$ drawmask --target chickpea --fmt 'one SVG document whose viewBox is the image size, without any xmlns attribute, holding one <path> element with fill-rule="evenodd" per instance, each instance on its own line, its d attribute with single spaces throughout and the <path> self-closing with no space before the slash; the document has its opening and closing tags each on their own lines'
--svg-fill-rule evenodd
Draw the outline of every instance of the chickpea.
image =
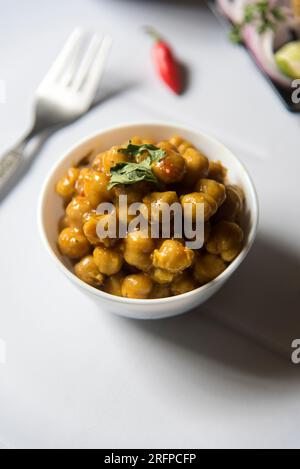
<svg viewBox="0 0 300 469">
<path fill-rule="evenodd" d="M 206 244 L 206 248 L 209 253 L 214 254 L 219 254 L 225 262 L 229 262 L 233 261 L 241 251 L 243 238 L 243 231 L 236 223 L 224 221 L 220 221 L 215 225 L 213 227 L 209 238 Z"/>
<path fill-rule="evenodd" d="M 140 230 L 138 230 L 130 232 L 125 240 L 125 249 L 135 250 L 146 254 L 150 254 L 154 250 L 155 246 L 153 239 L 151 239 L 148 235 L 148 233 Z"/>
<path fill-rule="evenodd" d="M 80 172 L 78 168 L 72 167 L 67 171 L 66 175 L 61 178 L 58 182 L 56 186 L 56 192 L 66 201 L 72 200 L 71 199 L 75 192 L 75 185 Z"/>
<path fill-rule="evenodd" d="M 197 204 L 204 204 L 204 221 L 207 221 L 217 212 L 218 206 L 216 202 L 210 195 L 203 193 L 197 192 L 192 193 L 184 195 L 180 197 L 180 200 L 184 211 L 187 211 L 187 208 L 185 208 L 185 204 L 192 204 L 192 218 L 194 222 L 196 219 L 197 212 L 196 210 Z"/>
<path fill-rule="evenodd" d="M 188 141 L 179 136 L 174 136 L 170 139 L 170 143 L 174 145 L 182 155 L 185 151 L 189 148 L 193 148 L 193 145 Z"/>
<path fill-rule="evenodd" d="M 59 230 L 60 233 L 64 228 L 65 228 L 69 227 L 71 224 L 69 218 L 65 215 L 64 215 L 60 218 L 58 226 Z"/>
<path fill-rule="evenodd" d="M 85 180 L 83 186 L 83 190 L 84 194 L 91 204 L 91 206 L 96 208 L 100 203 L 112 200 L 113 196 L 113 190 L 107 190 L 107 186 L 110 180 L 109 175 L 96 171 L 92 170 L 92 171 L 89 175 Z"/>
<path fill-rule="evenodd" d="M 186 248 L 183 244 L 176 240 L 165 240 L 159 250 L 156 249 L 153 253 L 153 265 L 154 267 L 166 270 L 172 273 L 178 273 L 184 270 L 192 265 L 194 258 L 194 252 L 190 249 Z"/>
<path fill-rule="evenodd" d="M 170 151 L 174 151 L 178 153 L 176 146 L 174 146 L 171 142 L 167 140 L 163 140 L 163 141 L 158 142 L 156 146 L 161 149 L 166 151 L 166 152 Z"/>
<path fill-rule="evenodd" d="M 172 296 L 172 294 L 168 285 L 163 285 L 155 284 L 152 289 L 151 294 L 151 299 L 155 299 L 166 298 Z"/>
<path fill-rule="evenodd" d="M 68 227 L 63 229 L 58 238 L 58 245 L 61 253 L 71 259 L 77 259 L 82 257 L 88 254 L 90 247 L 88 241 L 80 230 L 74 227 Z"/>
<path fill-rule="evenodd" d="M 142 139 L 142 144 L 150 145 L 154 145 L 156 144 L 155 140 L 151 139 Z"/>
<path fill-rule="evenodd" d="M 93 258 L 94 257 L 90 255 L 83 258 L 75 265 L 74 270 L 76 275 L 83 281 L 95 287 L 101 286 L 104 282 L 104 276 L 99 270 Z"/>
<path fill-rule="evenodd" d="M 103 163 L 102 165 L 103 159 L 103 155 L 107 152 L 101 152 L 97 154 L 92 161 L 92 165 L 91 163 L 92 168 L 96 170 L 97 171 L 102 171 L 103 167 Z"/>
<path fill-rule="evenodd" d="M 104 244 L 105 247 L 109 247 L 114 245 L 116 239 L 107 236 L 103 238 L 99 237 L 97 231 L 97 225 L 101 220 L 107 230 L 109 220 L 112 215 L 108 214 L 102 215 L 94 214 L 83 224 L 83 231 L 90 244 L 95 245 Z"/>
<path fill-rule="evenodd" d="M 227 173 L 227 169 L 224 167 L 220 161 L 210 161 L 209 164 L 209 168 L 208 177 L 217 181 L 224 184 L 224 182 L 226 178 Z"/>
<path fill-rule="evenodd" d="M 155 246 L 154 241 L 146 234 L 139 230 L 138 230 L 128 233 L 127 237 L 124 241 L 124 258 L 127 263 L 132 266 L 136 267 L 142 271 L 146 271 L 150 269 L 152 265 L 151 254 L 154 250 Z"/>
<path fill-rule="evenodd" d="M 244 203 L 244 195 L 242 191 L 238 186 L 232 185 L 228 185 L 226 188 L 226 199 L 224 203 L 216 215 L 216 220 L 223 220 L 235 222 L 240 216 L 242 212 Z"/>
<path fill-rule="evenodd" d="M 83 215 L 91 210 L 91 204 L 89 200 L 85 197 L 79 196 L 75 196 L 68 205 L 66 209 L 66 214 L 71 224 L 76 227 L 81 228 L 82 226 L 82 219 Z"/>
<path fill-rule="evenodd" d="M 107 278 L 104 284 L 103 290 L 107 293 L 117 296 L 122 296 L 122 284 L 125 277 L 126 276 L 122 273 L 120 272 Z"/>
<path fill-rule="evenodd" d="M 153 281 L 157 283 L 158 284 L 163 285 L 170 284 L 176 276 L 176 273 L 173 273 L 164 269 L 156 268 L 154 268 L 154 269 L 150 271 L 150 275 Z"/>
<path fill-rule="evenodd" d="M 168 204 L 169 206 L 173 204 L 178 202 L 178 197 L 175 191 L 168 191 L 164 192 L 153 192 L 147 195 L 143 198 L 143 202 L 146 206 L 148 210 L 148 216 L 152 223 L 159 221 L 161 222 L 163 218 L 164 208 L 163 204 Z"/>
<path fill-rule="evenodd" d="M 94 209 L 93 209 L 89 211 L 84 213 L 82 217 L 82 225 L 84 226 L 85 223 L 90 220 L 94 217 L 97 216 L 97 211 Z"/>
<path fill-rule="evenodd" d="M 207 283 L 214 279 L 222 273 L 226 268 L 226 264 L 219 256 L 205 252 L 201 252 L 196 258 L 194 269 L 194 276 L 197 281 L 202 285 Z"/>
<path fill-rule="evenodd" d="M 87 179 L 91 177 L 90 176 L 93 172 L 94 170 L 88 167 L 84 167 L 80 169 L 78 178 L 75 185 L 76 193 L 81 196 L 84 196 L 84 184 Z"/>
<path fill-rule="evenodd" d="M 172 203 L 178 202 L 178 198 L 176 192 L 174 191 L 167 191 L 163 192 L 153 192 L 144 197 L 142 202 L 149 206 L 152 204 L 160 205 L 162 203 L 166 203 L 169 205 L 174 204 Z"/>
<path fill-rule="evenodd" d="M 117 203 L 119 200 L 120 195 L 126 195 L 127 197 L 127 202 L 128 206 L 134 203 L 137 203 L 142 201 L 144 195 L 145 195 L 149 192 L 150 188 L 150 185 L 146 182 L 142 181 L 128 186 L 123 185 L 119 185 L 114 188 L 115 200 Z"/>
<path fill-rule="evenodd" d="M 115 205 L 117 220 L 120 225 L 125 226 L 125 224 L 127 229 L 129 224 L 132 220 L 134 220 L 136 216 L 135 214 L 129 214 L 129 205 L 125 206 L 118 205 L 117 201 Z M 117 231 L 118 229 L 118 224 L 117 226 Z M 146 215 L 144 218 L 146 219 Z"/>
<path fill-rule="evenodd" d="M 184 141 L 185 140 L 181 137 L 177 135 L 176 135 L 171 138 L 170 138 L 169 142 L 178 149 L 178 148 Z"/>
<path fill-rule="evenodd" d="M 145 274 L 141 273 L 139 274 L 135 274 L 127 276 L 124 280 L 122 284 L 122 295 L 123 297 L 139 299 L 146 299 L 150 296 L 153 284 L 151 278 Z"/>
<path fill-rule="evenodd" d="M 121 270 L 123 263 L 123 258 L 121 254 L 113 249 L 99 246 L 94 249 L 93 256 L 94 260 L 100 272 L 106 275 L 110 276 L 116 274 Z"/>
<path fill-rule="evenodd" d="M 186 271 L 181 274 L 177 276 L 174 280 L 171 285 L 171 290 L 174 296 L 175 295 L 179 295 L 194 290 L 197 286 L 196 282 L 191 272 L 186 272 Z"/>
<path fill-rule="evenodd" d="M 96 163 L 94 160 L 93 168 L 95 163 L 97 169 L 105 173 L 106 174 L 110 175 L 110 169 L 115 166 L 119 163 L 127 162 L 128 160 L 128 155 L 127 155 L 121 151 L 123 149 L 119 146 L 114 146 L 109 150 L 101 154 L 101 159 L 100 156 Z"/>
<path fill-rule="evenodd" d="M 129 247 L 133 245 L 132 241 L 128 241 L 128 237 L 124 242 L 124 258 L 127 263 L 131 266 L 145 272 L 150 270 L 152 266 L 151 254 L 154 248 L 152 243 L 154 242 L 148 237 L 149 245 L 149 252 L 145 252 L 137 247 L 132 249 Z"/>
<path fill-rule="evenodd" d="M 188 148 L 183 154 L 183 158 L 185 159 L 186 165 L 186 173 L 182 181 L 183 186 L 191 187 L 197 180 L 197 179 L 206 177 L 208 173 L 209 163 L 208 158 L 200 152 L 193 148 Z"/>
<path fill-rule="evenodd" d="M 184 159 L 169 142 L 162 142 L 158 146 L 166 152 L 166 156 L 162 159 L 152 164 L 152 170 L 158 180 L 162 181 L 166 184 L 170 184 L 179 182 L 183 179 L 185 172 L 185 161 Z"/>
<path fill-rule="evenodd" d="M 133 136 L 130 140 L 126 142 L 126 146 L 127 148 L 128 144 L 137 145 L 137 146 L 142 145 L 143 142 L 141 138 L 137 136 Z"/>
<path fill-rule="evenodd" d="M 205 179 L 201 178 L 203 179 L 199 179 L 195 186 L 195 191 L 207 194 L 211 196 L 216 202 L 218 207 L 220 207 L 224 202 L 226 198 L 226 194 L 225 187 L 223 184 L 217 182 L 217 181 L 210 179 Z"/>
</svg>

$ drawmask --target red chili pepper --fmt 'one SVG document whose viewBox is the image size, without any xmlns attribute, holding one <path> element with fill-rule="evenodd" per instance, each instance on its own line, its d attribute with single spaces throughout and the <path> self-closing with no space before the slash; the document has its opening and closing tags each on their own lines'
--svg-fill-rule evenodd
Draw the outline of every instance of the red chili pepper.
<svg viewBox="0 0 300 469">
<path fill-rule="evenodd" d="M 153 28 L 147 27 L 146 30 L 155 40 L 152 51 L 153 55 L 154 62 L 156 66 L 158 73 L 162 79 L 175 93 L 179 95 L 182 91 L 181 74 L 181 68 L 169 44 L 162 39 Z"/>
</svg>

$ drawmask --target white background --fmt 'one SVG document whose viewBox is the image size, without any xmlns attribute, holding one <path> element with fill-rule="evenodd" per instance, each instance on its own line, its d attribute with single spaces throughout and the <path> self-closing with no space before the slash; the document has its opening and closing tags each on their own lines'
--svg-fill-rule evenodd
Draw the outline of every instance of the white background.
<svg viewBox="0 0 300 469">
<path fill-rule="evenodd" d="M 0 150 L 4 151 L 18 139 L 29 125 L 32 99 L 35 89 L 70 32 L 77 25 L 113 35 L 114 45 L 102 87 L 103 102 L 87 116 L 56 134 L 49 140 L 19 184 L 0 204 L 0 276 L 0 338 L 6 341 L 7 364 L 0 364 L 0 447 L 196 448 L 225 447 L 300 447 L 300 365 L 291 365 L 291 340 L 300 337 L 300 261 L 299 172 L 300 116 L 289 114 L 243 50 L 229 43 L 221 26 L 200 1 L 66 0 L 42 1 L 0 0 L 0 79 L 6 83 L 6 102 L 0 104 Z M 173 121 L 209 131 L 230 146 L 247 165 L 257 186 L 261 208 L 260 232 L 255 247 L 244 264 L 222 291 L 199 310 L 178 318 L 155 322 L 137 322 L 108 315 L 77 290 L 57 270 L 40 242 L 36 219 L 37 203 L 42 184 L 50 168 L 69 146 L 97 129 L 122 122 L 154 119 Z M 156 79 L 150 59 L 150 42 L 140 29 L 145 23 L 153 24 L 171 41 L 190 70 L 190 86 L 184 97 L 175 97 Z"/>
</svg>

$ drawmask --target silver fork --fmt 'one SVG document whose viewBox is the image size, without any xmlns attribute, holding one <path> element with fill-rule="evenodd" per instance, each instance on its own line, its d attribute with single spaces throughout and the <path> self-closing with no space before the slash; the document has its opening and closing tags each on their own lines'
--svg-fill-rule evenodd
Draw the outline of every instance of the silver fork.
<svg viewBox="0 0 300 469">
<path fill-rule="evenodd" d="M 87 34 L 77 28 L 69 38 L 47 74 L 38 88 L 36 93 L 34 109 L 35 113 L 34 121 L 31 129 L 23 139 L 12 149 L 2 156 L 0 160 L 0 192 L 17 171 L 22 162 L 24 151 L 28 142 L 39 134 L 43 133 L 44 138 L 49 136 L 55 128 L 64 126 L 86 113 L 91 107 L 99 85 L 104 69 L 105 62 L 111 45 L 111 38 L 106 36 L 102 39 L 95 33 L 91 38 L 84 54 L 81 54 Z"/>
</svg>

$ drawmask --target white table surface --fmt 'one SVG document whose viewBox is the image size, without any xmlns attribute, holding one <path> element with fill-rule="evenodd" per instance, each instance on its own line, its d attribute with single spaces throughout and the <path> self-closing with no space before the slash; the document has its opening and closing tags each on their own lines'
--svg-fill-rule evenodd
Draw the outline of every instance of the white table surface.
<svg viewBox="0 0 300 469">
<path fill-rule="evenodd" d="M 0 337 L 7 344 L 7 363 L 0 365 L 0 447 L 193 448 L 300 447 L 300 366 L 291 365 L 291 339 L 300 338 L 300 222 L 299 159 L 300 117 L 288 113 L 243 50 L 230 44 L 219 24 L 201 2 L 98 0 L 62 0 L 43 2 L 36 0 L 0 0 L 0 79 L 6 83 L 6 102 L 0 105 L 0 151 L 8 149 L 29 125 L 32 97 L 36 87 L 71 30 L 77 25 L 112 34 L 114 45 L 102 88 L 105 100 L 87 116 L 56 134 L 47 143 L 27 174 L 0 205 L 1 286 Z M 204 129 L 217 136 L 237 152 L 248 167 L 256 183 L 261 204 L 261 220 L 259 237 L 249 258 L 222 291 L 199 310 L 178 318 L 155 322 L 138 322 L 108 315 L 77 290 L 57 270 L 40 242 L 36 220 L 37 202 L 41 186 L 49 170 L 68 146 L 97 129 L 122 122 L 154 119 L 170 120 Z M 153 24 L 168 37 L 191 71 L 190 84 L 187 94 L 177 99 L 156 80 L 149 57 L 149 42 L 139 28 L 146 23 Z"/>
</svg>

